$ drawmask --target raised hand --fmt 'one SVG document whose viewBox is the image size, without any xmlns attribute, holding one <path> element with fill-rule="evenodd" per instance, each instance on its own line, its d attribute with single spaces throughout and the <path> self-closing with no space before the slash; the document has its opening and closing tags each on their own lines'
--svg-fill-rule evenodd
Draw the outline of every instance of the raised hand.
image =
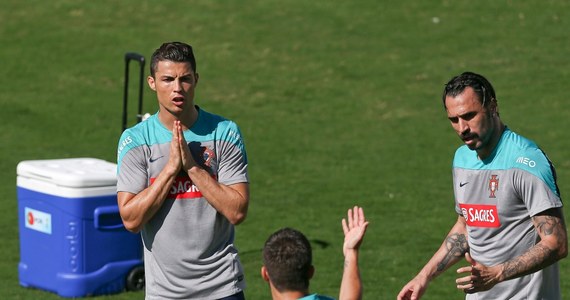
<svg viewBox="0 0 570 300">
<path fill-rule="evenodd" d="M 362 208 L 354 205 L 354 208 L 348 210 L 347 217 L 348 221 L 343 218 L 342 223 L 343 230 L 345 237 L 343 247 L 343 252 L 345 256 L 347 251 L 352 249 L 357 250 L 362 242 L 366 229 L 369 223 L 365 218 L 364 213 Z"/>
</svg>

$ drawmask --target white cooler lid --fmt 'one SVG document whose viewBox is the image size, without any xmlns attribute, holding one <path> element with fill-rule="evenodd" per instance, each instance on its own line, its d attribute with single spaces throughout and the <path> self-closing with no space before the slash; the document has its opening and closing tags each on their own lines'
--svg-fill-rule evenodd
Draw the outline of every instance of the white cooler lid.
<svg viewBox="0 0 570 300">
<path fill-rule="evenodd" d="M 117 165 L 100 159 L 90 158 L 71 158 L 67 159 L 31 160 L 20 162 L 17 167 L 17 175 L 50 183 L 60 186 L 71 187 L 75 188 L 90 187 L 116 186 L 117 181 L 116 174 Z"/>
</svg>

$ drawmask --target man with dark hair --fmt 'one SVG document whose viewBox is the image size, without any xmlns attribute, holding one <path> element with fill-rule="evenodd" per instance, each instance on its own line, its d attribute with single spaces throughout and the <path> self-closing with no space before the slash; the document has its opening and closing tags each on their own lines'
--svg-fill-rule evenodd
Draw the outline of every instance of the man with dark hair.
<svg viewBox="0 0 570 300">
<path fill-rule="evenodd" d="M 235 123 L 220 116 L 207 112 L 194 104 L 194 93 L 199 79 L 192 47 L 180 42 L 165 43 L 152 54 L 150 75 L 147 79 L 150 88 L 156 92 L 159 106 L 158 112 L 142 122 L 124 131 L 119 141 L 118 154 L 118 205 L 125 227 L 132 232 L 141 232 L 144 249 L 144 259 L 146 282 L 146 299 L 244 299 L 243 290 L 245 286 L 244 275 L 234 242 L 234 227 L 245 219 L 249 204 L 248 162 L 240 130 Z"/>
<path fill-rule="evenodd" d="M 273 300 L 297 299 L 308 300 L 329 300 L 333 298 L 316 294 L 309 294 L 309 281 L 312 277 L 315 270 L 312 264 L 312 251 L 310 243 L 302 233 L 294 229 L 288 228 L 283 228 L 272 234 L 267 240 L 263 249 L 263 265 L 261 269 L 261 277 L 269 283 Z M 356 206 L 348 211 L 348 220 L 342 219 L 342 225 L 345 237 L 343 247 L 343 251 L 345 258 L 345 265 L 341 284 L 339 300 L 362 299 L 362 288 L 358 265 L 358 250 L 364 236 L 368 223 L 365 219 L 363 209 Z"/>
<path fill-rule="evenodd" d="M 271 273 L 271 284 L 278 290 L 301 291 L 308 294 L 309 280 L 312 277 L 314 270 L 312 263 L 312 249 L 310 243 L 302 233 L 292 228 L 284 228 L 271 235 L 265 244 L 263 255 L 264 269 L 266 273 Z"/>
<path fill-rule="evenodd" d="M 396 299 L 419 299 L 425 292 L 430 281 L 463 258 L 468 262 L 469 266 L 459 268 L 456 272 L 463 273 L 456 281 L 457 288 L 466 293 L 466 299 L 561 299 L 558 260 L 567 256 L 567 236 L 560 195 L 553 166 L 543 151 L 533 142 L 511 131 L 499 118 L 498 105 L 494 89 L 488 80 L 479 74 L 465 72 L 451 79 L 445 86 L 442 98 L 450 123 L 464 144 L 457 149 L 453 162 L 453 182 L 457 220 L 441 246 L 413 280 L 405 285 Z"/>
</svg>

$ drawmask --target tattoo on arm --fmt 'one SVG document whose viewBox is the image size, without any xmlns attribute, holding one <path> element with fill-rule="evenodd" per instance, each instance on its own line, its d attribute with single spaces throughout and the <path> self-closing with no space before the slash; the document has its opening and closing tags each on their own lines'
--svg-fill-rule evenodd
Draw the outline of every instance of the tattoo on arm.
<svg viewBox="0 0 570 300">
<path fill-rule="evenodd" d="M 529 274 L 543 268 L 544 263 L 547 259 L 553 255 L 553 251 L 542 245 L 537 244 L 524 254 L 510 261 L 506 262 L 503 268 L 503 275 L 505 278 L 505 280 L 510 279 Z"/>
<path fill-rule="evenodd" d="M 437 266 L 437 271 L 440 272 L 444 271 L 447 266 L 452 259 L 461 257 L 467 252 L 469 248 L 467 240 L 464 234 L 455 233 L 448 236 L 445 243 L 446 243 L 447 252 L 445 256 L 441 262 Z"/>
<path fill-rule="evenodd" d="M 534 219 L 537 223 L 536 227 L 539 233 L 539 234 L 547 236 L 550 235 L 554 234 L 558 234 L 560 233 L 556 231 L 556 229 L 559 225 L 561 223 L 559 218 L 554 217 L 546 215 L 539 217 L 535 217 Z"/>
<path fill-rule="evenodd" d="M 503 269 L 503 275 L 506 280 L 526 275 L 541 269 L 553 263 L 558 260 L 557 249 L 551 249 L 545 244 L 538 243 L 523 254 L 504 264 Z M 566 239 L 566 233 L 564 229 L 565 226 L 562 219 L 548 215 L 539 215 L 539 216 L 532 217 L 539 235 L 543 237 L 554 236 L 559 243 L 565 243 Z"/>
</svg>

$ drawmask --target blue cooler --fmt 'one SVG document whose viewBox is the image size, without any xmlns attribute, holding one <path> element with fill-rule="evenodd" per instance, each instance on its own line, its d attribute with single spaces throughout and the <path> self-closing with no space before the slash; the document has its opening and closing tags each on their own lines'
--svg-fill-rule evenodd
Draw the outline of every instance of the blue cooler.
<svg viewBox="0 0 570 300">
<path fill-rule="evenodd" d="M 118 211 L 116 192 L 116 165 L 103 160 L 91 158 L 74 158 L 70 159 L 40 160 L 21 161 L 17 167 L 17 187 L 20 248 L 19 281 L 22 286 L 47 290 L 64 297 L 78 297 L 116 293 L 126 290 L 138 290 L 144 288 L 144 271 L 142 257 L 142 243 L 139 235 L 128 232 L 124 227 Z"/>
</svg>

